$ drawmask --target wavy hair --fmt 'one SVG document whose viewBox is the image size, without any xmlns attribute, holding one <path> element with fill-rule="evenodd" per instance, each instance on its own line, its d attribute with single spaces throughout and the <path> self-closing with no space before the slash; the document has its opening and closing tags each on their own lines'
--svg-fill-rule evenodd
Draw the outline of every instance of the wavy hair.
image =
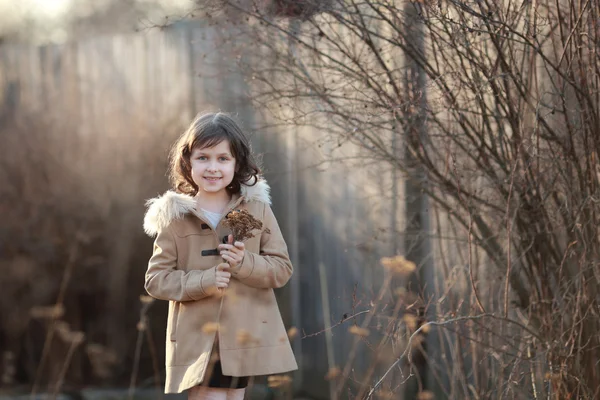
<svg viewBox="0 0 600 400">
<path fill-rule="evenodd" d="M 240 193 L 242 184 L 249 186 L 255 185 L 261 172 L 252 152 L 249 140 L 234 119 L 228 114 L 221 112 L 200 114 L 196 117 L 187 129 L 172 146 L 169 158 L 169 178 L 174 189 L 178 192 L 194 196 L 198 193 L 199 188 L 192 179 L 190 158 L 193 150 L 197 148 L 206 148 L 215 146 L 224 140 L 228 140 L 230 144 L 230 150 L 236 162 L 236 168 L 232 182 L 226 189 L 229 195 Z"/>
</svg>

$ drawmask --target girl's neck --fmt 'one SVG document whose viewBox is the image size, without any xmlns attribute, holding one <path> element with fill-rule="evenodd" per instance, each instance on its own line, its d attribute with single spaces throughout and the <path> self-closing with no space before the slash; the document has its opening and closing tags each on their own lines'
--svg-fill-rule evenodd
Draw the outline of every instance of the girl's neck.
<svg viewBox="0 0 600 400">
<path fill-rule="evenodd" d="M 195 196 L 198 202 L 198 207 L 205 209 L 205 210 L 217 213 L 222 213 L 230 202 L 232 197 L 225 191 L 217 193 L 208 193 L 200 191 Z"/>
</svg>

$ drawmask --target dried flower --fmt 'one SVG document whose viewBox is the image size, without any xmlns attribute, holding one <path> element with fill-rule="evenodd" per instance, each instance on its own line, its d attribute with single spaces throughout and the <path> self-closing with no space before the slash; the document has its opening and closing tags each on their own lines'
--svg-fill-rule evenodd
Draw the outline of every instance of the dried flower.
<svg viewBox="0 0 600 400">
<path fill-rule="evenodd" d="M 414 331 L 416 329 L 417 325 L 417 318 L 413 314 L 407 313 L 408 314 L 404 314 L 403 319 L 407 327 L 412 331 Z"/>
<path fill-rule="evenodd" d="M 434 395 L 433 392 L 429 391 L 422 391 L 417 394 L 417 400 L 432 400 L 434 399 Z"/>
<path fill-rule="evenodd" d="M 389 390 L 380 390 L 376 393 L 376 397 L 379 399 L 390 400 L 394 398 L 394 393 Z"/>
<path fill-rule="evenodd" d="M 57 336 L 61 338 L 65 342 L 70 343 L 76 346 L 83 342 L 85 339 L 85 334 L 80 331 L 71 331 L 69 324 L 63 321 L 57 321 L 54 326 Z"/>
<path fill-rule="evenodd" d="M 71 332 L 70 339 L 71 343 L 75 346 L 79 345 L 80 344 L 85 340 L 85 336 L 84 332 L 78 331 L 74 331 L 76 332 Z"/>
<path fill-rule="evenodd" d="M 3 371 L 0 381 L 2 384 L 9 385 L 14 382 L 14 378 L 16 374 L 15 359 L 14 353 L 6 350 L 3 354 L 1 367 Z"/>
<path fill-rule="evenodd" d="M 63 304 L 56 304 L 51 306 L 42 306 L 32 307 L 30 311 L 31 317 L 35 319 L 56 319 L 60 318 L 64 315 L 65 311 Z"/>
<path fill-rule="evenodd" d="M 359 326 L 354 325 L 349 328 L 349 332 L 352 334 L 362 337 L 367 337 L 370 333 L 370 331 L 368 329 L 359 327 Z"/>
<path fill-rule="evenodd" d="M 225 226 L 231 228 L 233 235 L 235 241 L 244 241 L 255 236 L 252 231 L 257 230 L 261 230 L 263 226 L 262 222 L 256 218 L 245 209 L 231 211 L 227 214 L 223 222 Z M 267 229 L 265 229 L 266 234 L 271 232 Z"/>
<path fill-rule="evenodd" d="M 228 298 L 228 302 L 229 302 L 232 304 L 240 300 L 240 296 L 235 291 L 231 290 L 222 290 L 220 291 L 222 295 Z"/>
<path fill-rule="evenodd" d="M 291 340 L 296 337 L 298 333 L 298 329 L 296 327 L 292 327 L 287 331 L 287 335 L 290 340 Z"/>
<path fill-rule="evenodd" d="M 291 376 L 285 375 L 274 375 L 268 377 L 268 386 L 273 388 L 278 387 L 286 386 L 290 384 L 291 384 L 292 380 Z"/>
<path fill-rule="evenodd" d="M 380 261 L 383 266 L 391 272 L 399 275 L 406 276 L 412 274 L 416 269 L 416 265 L 414 262 L 407 260 L 402 256 L 399 255 L 394 257 L 383 257 Z"/>
<path fill-rule="evenodd" d="M 335 366 L 330 368 L 324 378 L 326 379 L 324 380 L 330 380 L 334 379 L 340 375 L 341 373 L 341 371 L 339 367 Z"/>
<path fill-rule="evenodd" d="M 202 330 L 203 332 L 208 334 L 215 333 L 220 329 L 219 323 L 215 322 L 207 322 L 202 326 Z"/>
<path fill-rule="evenodd" d="M 241 345 L 245 345 L 253 343 L 259 343 L 258 339 L 254 338 L 248 331 L 241 329 L 237 331 L 237 343 Z"/>
<path fill-rule="evenodd" d="M 55 332 L 56 332 L 58 337 L 59 337 L 66 342 L 70 341 L 69 340 L 69 336 L 71 332 L 69 324 L 64 321 L 57 321 L 54 325 Z"/>
<path fill-rule="evenodd" d="M 140 300 L 142 304 L 150 304 L 154 302 L 154 298 L 151 297 L 147 295 L 140 295 Z"/>
<path fill-rule="evenodd" d="M 422 335 L 418 334 L 414 336 L 413 335 L 411 342 L 411 346 L 412 348 L 416 348 L 420 346 L 425 341 L 425 337 Z"/>
<path fill-rule="evenodd" d="M 92 367 L 92 372 L 94 376 L 102 378 L 107 378 L 112 376 L 115 370 L 115 366 L 119 359 L 115 351 L 100 344 L 92 343 L 86 346 L 85 350 L 88 356 L 88 358 Z"/>
</svg>

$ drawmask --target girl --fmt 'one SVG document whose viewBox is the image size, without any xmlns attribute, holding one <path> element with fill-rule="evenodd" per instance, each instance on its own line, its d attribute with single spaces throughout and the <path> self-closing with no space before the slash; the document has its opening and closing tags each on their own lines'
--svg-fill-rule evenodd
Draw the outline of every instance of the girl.
<svg viewBox="0 0 600 400">
<path fill-rule="evenodd" d="M 293 270 L 284 240 L 270 206 L 269 185 L 258 176 L 260 172 L 250 150 L 249 142 L 235 121 L 223 112 L 199 115 L 171 149 L 170 175 L 174 190 L 149 201 L 144 223 L 146 233 L 156 237 L 145 280 L 145 289 L 153 297 L 169 301 L 166 347 L 166 393 L 178 393 L 188 389 L 188 399 L 243 399 L 249 376 L 282 373 L 298 369 L 280 314 L 273 289 L 283 287 L 290 278 Z M 233 209 L 245 209 L 262 222 L 265 229 L 243 243 L 235 241 L 221 220 Z"/>
</svg>

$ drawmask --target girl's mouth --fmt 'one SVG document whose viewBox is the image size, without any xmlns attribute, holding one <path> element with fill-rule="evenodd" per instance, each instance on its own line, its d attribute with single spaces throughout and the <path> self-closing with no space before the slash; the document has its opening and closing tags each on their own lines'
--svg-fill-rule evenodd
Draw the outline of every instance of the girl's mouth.
<svg viewBox="0 0 600 400">
<path fill-rule="evenodd" d="M 216 182 L 220 179 L 222 178 L 214 177 L 205 177 L 203 178 L 210 182 Z"/>
</svg>

